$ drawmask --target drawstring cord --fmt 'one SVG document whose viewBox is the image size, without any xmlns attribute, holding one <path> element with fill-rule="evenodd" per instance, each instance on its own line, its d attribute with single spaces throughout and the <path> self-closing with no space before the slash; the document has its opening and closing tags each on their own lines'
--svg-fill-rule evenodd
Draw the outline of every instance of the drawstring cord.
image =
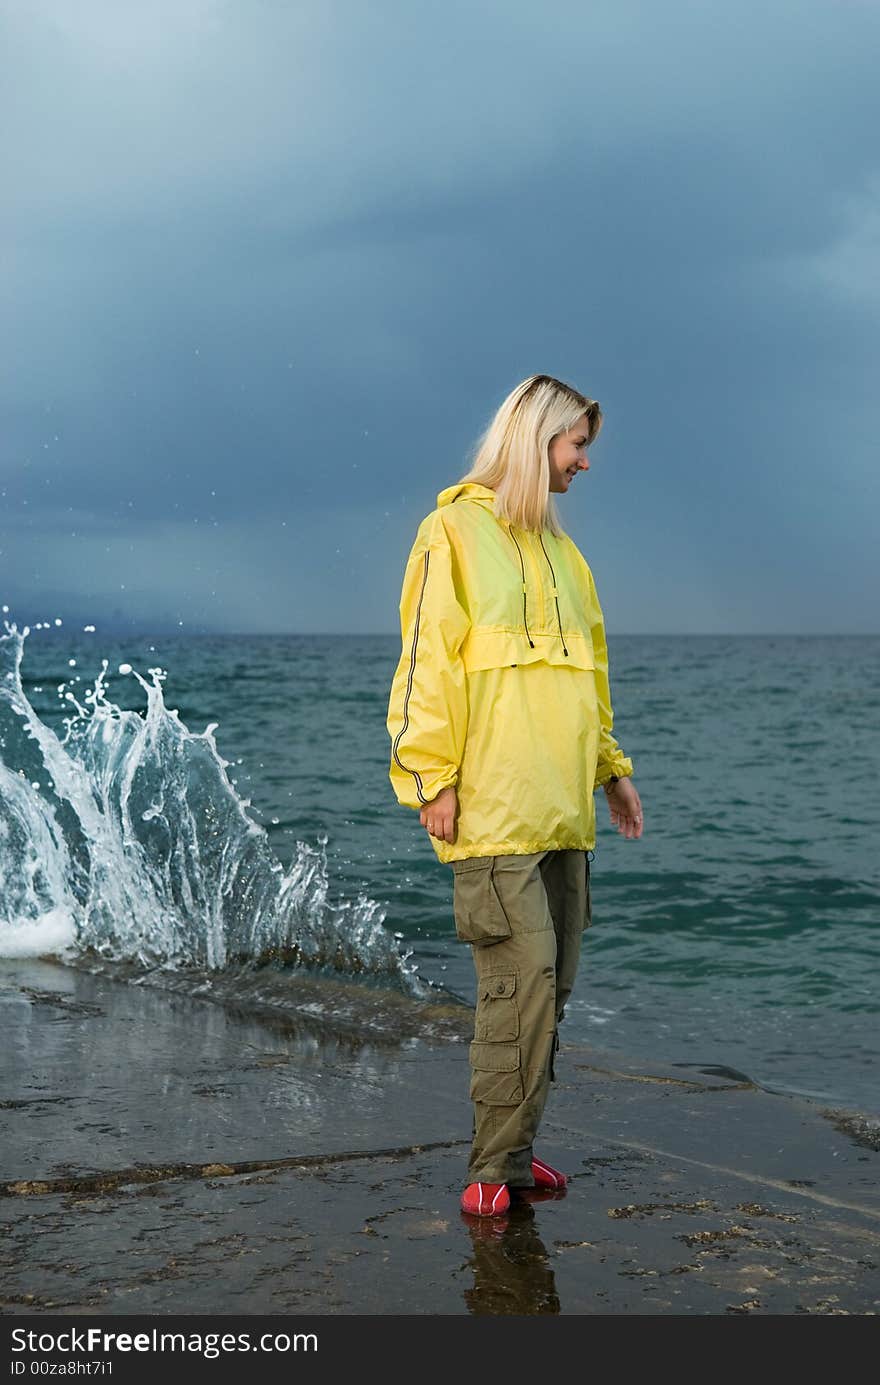
<svg viewBox="0 0 880 1385">
<path fill-rule="evenodd" d="M 539 533 L 539 540 L 544 553 L 550 568 L 553 585 L 553 592 L 558 624 L 559 632 L 565 656 L 568 657 L 569 652 L 566 646 L 562 630 L 558 601 L 558 595 L 554 570 L 550 559 L 544 546 L 543 539 Z"/>
<path fill-rule="evenodd" d="M 527 619 L 527 587 L 523 556 L 519 543 L 512 531 L 512 527 L 508 525 L 507 530 L 516 547 L 519 556 L 522 576 L 523 608 L 523 621 L 526 635 L 529 641 L 530 647 L 535 647 L 528 628 Z M 558 600 L 558 591 L 553 566 L 543 542 L 543 539 L 539 533 L 539 541 L 550 569 L 552 582 L 552 590 L 554 598 L 559 633 L 565 657 L 569 657 L 569 652 L 566 646 L 562 629 Z"/>
<path fill-rule="evenodd" d="M 535 648 L 528 629 L 526 611 L 526 596 L 527 586 L 525 578 L 525 574 L 524 563 L 521 549 L 510 527 L 508 527 L 508 532 L 516 547 L 519 555 L 522 574 L 523 612 L 523 619 L 526 635 L 532 648 Z"/>
</svg>

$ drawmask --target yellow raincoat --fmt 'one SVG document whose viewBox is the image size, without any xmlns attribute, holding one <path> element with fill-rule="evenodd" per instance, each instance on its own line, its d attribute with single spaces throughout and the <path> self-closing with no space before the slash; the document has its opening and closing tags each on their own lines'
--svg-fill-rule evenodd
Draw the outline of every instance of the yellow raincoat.
<svg viewBox="0 0 880 1385">
<path fill-rule="evenodd" d="M 390 779 L 399 803 L 412 808 L 424 807 L 446 786 L 455 785 L 459 802 L 455 843 L 429 838 L 442 863 L 473 856 L 530 853 L 546 849 L 592 849 L 595 845 L 594 790 L 612 775 L 630 776 L 634 768 L 613 737 L 607 650 L 603 619 L 590 567 L 571 538 L 526 531 L 494 517 L 494 490 L 475 483 L 459 483 L 440 492 L 435 510 L 420 524 L 406 567 L 400 605 L 402 650 L 391 688 L 386 726 L 392 741 Z"/>
</svg>

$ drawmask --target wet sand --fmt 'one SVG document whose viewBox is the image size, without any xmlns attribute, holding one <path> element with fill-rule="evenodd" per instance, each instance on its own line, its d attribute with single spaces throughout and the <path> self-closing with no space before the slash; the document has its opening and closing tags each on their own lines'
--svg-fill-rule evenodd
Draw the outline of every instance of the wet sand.
<svg viewBox="0 0 880 1385">
<path fill-rule="evenodd" d="M 731 1070 L 626 1062 L 595 1049 L 563 1043 L 538 1152 L 572 1176 L 566 1194 L 519 1201 L 502 1222 L 468 1219 L 458 1209 L 470 1139 L 467 1048 L 473 1012 L 454 1004 L 427 1009 L 399 997 L 382 1004 L 356 986 L 293 982 L 285 1011 L 232 1004 L 235 994 L 197 997 L 32 960 L 0 963 L 3 1143 L 0 1167 L 0 1308 L 5 1315 L 148 1314 L 875 1314 L 880 1306 L 880 1121 L 766 1090 Z"/>
</svg>

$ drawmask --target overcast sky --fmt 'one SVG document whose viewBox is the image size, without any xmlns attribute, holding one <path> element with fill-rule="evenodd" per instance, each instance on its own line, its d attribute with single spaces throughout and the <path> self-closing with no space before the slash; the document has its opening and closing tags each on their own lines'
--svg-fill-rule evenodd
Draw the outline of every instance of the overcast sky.
<svg viewBox="0 0 880 1385">
<path fill-rule="evenodd" d="M 521 0 L 1 0 L 3 145 L 0 595 L 20 624 L 57 616 L 163 630 L 396 632 L 402 570 L 419 521 L 466 468 L 474 441 L 510 388 L 533 372 L 554 373 L 600 401 L 607 417 L 589 471 L 559 503 L 564 523 L 591 562 L 610 633 L 877 632 L 880 304 L 880 5 L 870 0 L 528 2 Z"/>
</svg>

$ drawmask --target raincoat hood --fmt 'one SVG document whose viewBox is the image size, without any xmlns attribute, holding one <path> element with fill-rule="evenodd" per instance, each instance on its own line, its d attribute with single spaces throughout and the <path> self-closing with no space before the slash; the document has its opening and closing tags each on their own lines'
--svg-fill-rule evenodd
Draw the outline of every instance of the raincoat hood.
<svg viewBox="0 0 880 1385">
<path fill-rule="evenodd" d="M 495 491 L 481 484 L 470 482 L 459 482 L 442 490 L 437 497 L 437 505 L 438 509 L 449 505 L 458 500 L 467 500 L 476 501 L 486 508 L 493 510 L 496 495 Z"/>
</svg>

